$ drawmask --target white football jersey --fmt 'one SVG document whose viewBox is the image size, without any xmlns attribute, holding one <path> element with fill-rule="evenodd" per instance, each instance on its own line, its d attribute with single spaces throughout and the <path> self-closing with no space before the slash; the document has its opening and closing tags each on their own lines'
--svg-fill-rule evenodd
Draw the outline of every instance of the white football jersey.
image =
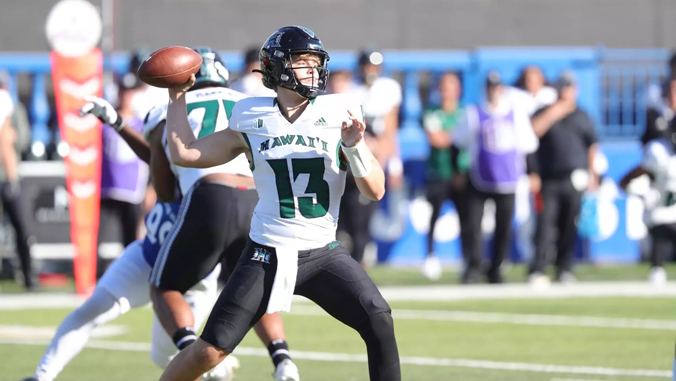
<svg viewBox="0 0 676 381">
<path fill-rule="evenodd" d="M 385 130 L 385 118 L 391 111 L 393 107 L 399 107 L 402 102 L 402 90 L 400 84 L 391 78 L 379 77 L 373 82 L 371 86 L 359 85 L 350 91 L 354 94 L 358 102 L 362 104 L 367 123 L 370 127 L 371 132 L 375 135 L 381 135 Z"/>
<path fill-rule="evenodd" d="M 190 91 L 186 93 L 186 99 L 188 115 L 188 119 L 196 138 L 200 138 L 215 132 L 228 128 L 230 115 L 235 104 L 246 96 L 229 88 L 219 87 L 208 88 Z M 176 176 L 183 194 L 187 194 L 188 190 L 200 179 L 207 175 L 215 173 L 224 173 L 248 176 L 252 176 L 246 156 L 242 154 L 227 164 L 209 168 L 189 168 L 171 165 L 172 170 Z M 143 129 L 144 136 L 148 136 L 149 132 L 159 123 L 166 119 L 167 105 L 152 108 L 149 113 Z M 166 130 L 163 137 L 166 155 L 170 157 L 169 151 L 166 142 Z"/>
<path fill-rule="evenodd" d="M 653 180 L 650 186 L 660 194 L 657 205 L 648 205 L 648 208 L 670 206 L 676 204 L 676 157 L 674 153 L 673 145 L 666 139 L 662 138 L 653 140 L 647 143 L 644 149 L 643 157 L 640 166 L 649 171 L 653 174 Z"/>
<path fill-rule="evenodd" d="M 252 161 L 251 165 L 259 199 L 252 218 L 250 237 L 254 242 L 275 247 L 290 247 L 300 250 L 316 249 L 335 241 L 340 202 L 344 190 L 346 163 L 340 164 L 339 151 L 341 140 L 341 125 L 348 117 L 348 110 L 363 120 L 359 103 L 346 95 L 324 95 L 318 97 L 308 105 L 300 117 L 292 124 L 282 115 L 274 98 L 247 98 L 237 103 L 230 120 L 230 128 L 242 133 L 250 148 Z"/>
</svg>

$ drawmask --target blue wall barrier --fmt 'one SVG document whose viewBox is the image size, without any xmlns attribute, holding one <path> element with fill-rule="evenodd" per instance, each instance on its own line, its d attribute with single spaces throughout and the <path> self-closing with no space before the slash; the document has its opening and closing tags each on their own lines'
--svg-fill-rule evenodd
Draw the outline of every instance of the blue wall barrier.
<svg viewBox="0 0 676 381">
<path fill-rule="evenodd" d="M 547 80 L 553 82 L 563 70 L 571 70 L 576 74 L 580 90 L 579 103 L 594 119 L 604 152 L 608 157 L 610 165 L 608 176 L 616 181 L 640 159 L 640 149 L 636 141 L 643 131 L 650 96 L 666 76 L 669 53 L 666 49 L 606 49 L 602 47 L 534 48 L 515 48 L 485 47 L 469 51 L 384 51 L 384 72 L 389 75 L 396 74 L 401 80 L 404 95 L 401 113 L 400 144 L 408 179 L 414 191 L 419 188 L 423 180 L 420 169 L 430 149 L 420 125 L 420 117 L 423 110 L 420 81 L 424 74 L 430 73 L 435 80 L 441 72 L 451 70 L 460 73 L 463 84 L 462 102 L 466 103 L 477 102 L 483 98 L 483 82 L 488 71 L 498 70 L 507 84 L 514 83 L 522 69 L 529 65 L 537 65 L 542 68 Z M 0 58 L 0 71 L 9 72 L 8 88 L 14 98 L 18 99 L 18 76 L 28 74 L 32 79 L 31 92 L 27 106 L 32 126 L 32 140 L 47 144 L 57 139 L 47 125 L 54 110 L 50 110 L 48 89 L 51 81 L 49 58 L 48 53 L 1 53 Z M 611 234 L 592 241 L 590 259 L 597 260 L 634 261 L 638 256 L 635 234 L 627 231 L 629 202 L 621 195 L 600 210 L 614 218 L 609 224 L 616 227 Z M 404 214 L 398 216 L 399 234 L 388 233 L 386 239 L 379 239 L 381 259 L 399 263 L 420 262 L 424 253 L 424 241 L 419 222 Z M 357 58 L 354 52 L 331 52 L 330 69 L 335 70 L 356 70 Z M 458 261 L 458 240 L 442 236 L 438 249 L 443 260 Z M 116 73 L 124 73 L 127 69 L 129 54 L 115 53 L 105 59 L 105 68 Z M 244 65 L 243 58 L 239 52 L 222 52 L 231 72 L 240 72 Z M 384 211 L 380 226 L 390 226 L 385 221 L 395 212 Z M 429 99 L 434 102 L 436 83 L 429 85 Z M 445 210 L 452 214 L 453 208 L 449 204 Z M 445 222 L 454 229 L 452 219 Z"/>
<path fill-rule="evenodd" d="M 420 73 L 429 72 L 436 74 L 448 70 L 459 71 L 463 80 L 463 103 L 476 102 L 482 98 L 482 81 L 489 70 L 498 70 L 507 83 L 514 83 L 520 70 L 526 66 L 534 64 L 540 66 L 549 81 L 554 81 L 563 69 L 573 70 L 578 77 L 580 88 L 580 105 L 594 117 L 600 137 L 610 139 L 634 139 L 642 133 L 649 90 L 657 87 L 666 74 L 666 61 L 670 53 L 665 49 L 605 49 L 601 47 L 541 48 L 511 48 L 487 47 L 469 51 L 395 51 L 385 52 L 384 69 L 386 73 L 400 72 L 403 76 L 404 102 L 402 108 L 402 128 L 419 127 L 419 120 L 422 109 L 419 84 Z M 49 57 L 47 53 L 1 53 L 0 58 L 0 71 L 7 71 L 11 77 L 8 86 L 13 98 L 18 99 L 17 79 L 20 74 L 29 74 L 32 78 L 32 93 L 28 107 L 33 129 L 33 140 L 48 142 L 53 138 L 46 125 L 52 111 L 47 106 L 50 71 Z M 352 52 L 331 52 L 331 70 L 354 70 L 357 65 L 356 55 Z M 129 55 L 125 53 L 115 53 L 105 59 L 105 68 L 121 74 L 127 70 Z M 243 58 L 239 52 L 222 52 L 230 71 L 239 72 L 243 69 Z M 413 157 L 425 154 L 413 148 Z"/>
</svg>

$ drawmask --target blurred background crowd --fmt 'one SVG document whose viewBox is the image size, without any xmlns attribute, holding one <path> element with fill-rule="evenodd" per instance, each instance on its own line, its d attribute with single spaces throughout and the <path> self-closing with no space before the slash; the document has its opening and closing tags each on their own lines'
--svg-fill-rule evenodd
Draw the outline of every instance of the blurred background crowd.
<svg viewBox="0 0 676 381">
<path fill-rule="evenodd" d="M 418 266 L 422 276 L 437 281 L 447 269 L 459 269 L 459 283 L 503 283 L 503 263 L 526 263 L 522 280 L 538 286 L 576 281 L 574 265 L 578 261 L 625 263 L 651 261 L 651 270 L 645 277 L 655 284 L 667 282 L 662 262 L 674 259 L 671 237 L 661 226 L 672 223 L 644 220 L 644 199 L 622 189 L 644 187 L 652 181 L 644 175 L 624 177 L 639 164 L 643 145 L 656 138 L 671 138 L 676 107 L 676 59 L 664 48 L 666 29 L 652 35 L 655 41 L 630 41 L 620 48 L 483 48 L 471 50 L 446 50 L 476 46 L 471 38 L 447 43 L 436 32 L 427 46 L 423 38 L 402 26 L 398 40 L 376 33 L 364 33 L 357 46 L 350 38 L 340 39 L 335 24 L 304 22 L 321 36 L 330 50 L 332 39 L 339 51 L 331 53 L 329 93 L 351 93 L 361 101 L 367 124 L 366 141 L 387 173 L 387 196 L 381 203 L 372 202 L 360 195 L 353 180 L 347 182 L 337 236 L 365 267 L 383 264 Z M 45 53 L 0 53 L 0 109 L 9 119 L 9 128 L 0 129 L 0 143 L 3 220 L 3 275 L 25 274 L 24 285 L 32 288 L 39 274 L 62 271 L 57 262 L 69 259 L 67 197 L 61 160 L 71 152 L 60 136 Z M 146 43 L 138 31 L 118 25 L 120 43 L 128 52 L 111 48 L 106 52 L 104 97 L 114 104 L 127 125 L 140 125 L 151 106 L 166 102 L 166 91 L 146 86 L 135 77 L 135 70 L 154 48 L 177 43 L 209 45 L 222 51 L 230 73 L 231 87 L 250 96 L 275 96 L 260 81 L 257 45 L 238 28 L 233 28 L 236 44 L 228 44 L 226 36 L 183 31 L 187 38 L 172 40 L 175 30 L 158 37 L 148 34 L 149 47 L 138 48 L 136 40 Z M 109 126 L 104 126 L 101 188 L 100 270 L 129 243 L 143 235 L 143 219 L 156 200 L 148 181 L 148 168 Z M 522 44 L 593 45 L 578 32 L 557 22 L 537 37 L 532 23 L 527 23 L 513 39 L 500 35 L 496 25 L 481 34 L 496 33 L 486 41 L 507 45 Z M 619 40 L 595 29 L 597 42 L 617 44 Z M 501 4 L 474 12 L 490 21 Z M 595 4 L 585 2 L 588 11 L 578 21 L 595 12 Z M 621 1 L 616 12 L 632 11 Z M 227 25 L 211 25 L 212 30 L 227 29 Z M 585 5 L 571 1 L 573 11 Z M 144 24 L 127 18 L 128 25 Z M 146 12 L 157 4 L 148 1 Z M 397 49 L 435 48 L 427 50 L 393 50 Z M 202 17 L 194 12 L 185 17 Z M 549 265 L 555 270 L 545 275 Z"/>
</svg>

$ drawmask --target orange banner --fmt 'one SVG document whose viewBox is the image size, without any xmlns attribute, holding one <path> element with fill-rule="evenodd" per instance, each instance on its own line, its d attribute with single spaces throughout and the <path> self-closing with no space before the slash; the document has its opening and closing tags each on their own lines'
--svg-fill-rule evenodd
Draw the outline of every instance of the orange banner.
<svg viewBox="0 0 676 381">
<path fill-rule="evenodd" d="M 89 95 L 102 96 L 103 84 L 103 57 L 100 49 L 95 49 L 90 54 L 80 57 L 65 57 L 53 51 L 50 56 L 59 127 L 61 138 L 70 145 L 70 152 L 65 159 L 67 188 L 69 195 L 69 204 L 71 224 L 71 239 L 75 254 L 73 264 L 77 293 L 89 295 L 93 290 L 96 282 L 97 243 L 99 224 L 101 168 L 101 124 L 96 117 L 89 115 L 83 119 L 78 116 L 78 109 L 86 103 L 83 98 Z"/>
</svg>

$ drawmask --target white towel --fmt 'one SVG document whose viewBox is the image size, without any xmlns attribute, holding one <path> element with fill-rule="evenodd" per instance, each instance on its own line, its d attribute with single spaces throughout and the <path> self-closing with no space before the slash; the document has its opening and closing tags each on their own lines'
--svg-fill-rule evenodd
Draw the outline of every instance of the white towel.
<svg viewBox="0 0 676 381">
<path fill-rule="evenodd" d="M 277 268 L 266 313 L 273 313 L 279 311 L 289 312 L 290 310 L 294 293 L 298 268 L 298 250 L 286 247 L 275 247 L 277 258 Z"/>
</svg>

